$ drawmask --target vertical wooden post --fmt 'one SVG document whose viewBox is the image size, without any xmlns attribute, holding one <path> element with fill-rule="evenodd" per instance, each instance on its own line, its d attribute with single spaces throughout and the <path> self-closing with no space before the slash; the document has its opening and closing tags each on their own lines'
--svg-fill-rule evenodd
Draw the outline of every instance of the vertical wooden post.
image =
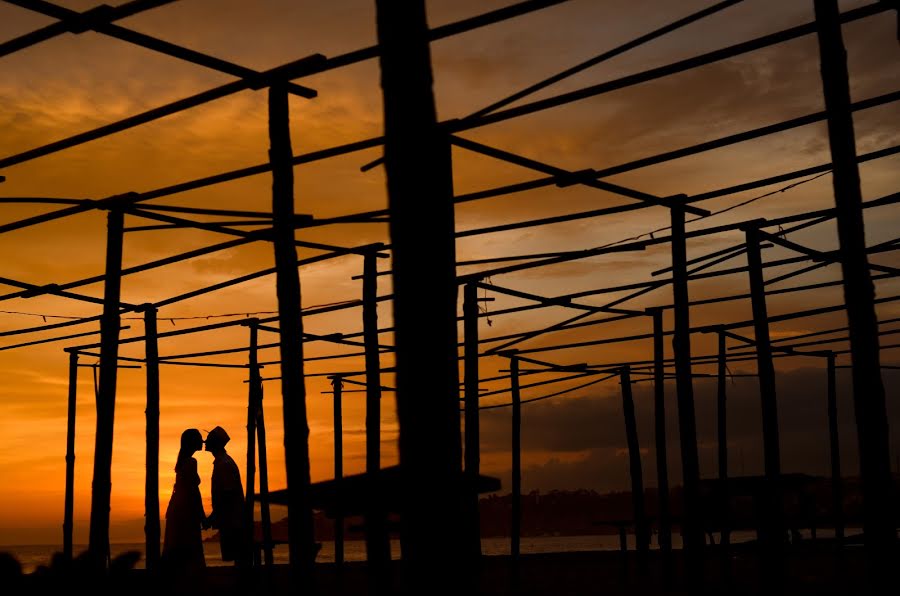
<svg viewBox="0 0 900 596">
<path fill-rule="evenodd" d="M 726 336 L 721 330 L 717 333 L 718 339 L 717 404 L 717 432 L 718 466 L 720 509 L 719 513 L 721 528 L 720 543 L 724 549 L 730 544 L 730 505 L 728 461 L 727 428 L 727 345 Z"/>
<path fill-rule="evenodd" d="M 662 309 L 649 309 L 653 318 L 654 374 L 654 410 L 655 444 L 657 471 L 658 501 L 658 540 L 659 548 L 666 554 L 671 553 L 671 515 L 670 510 L 667 453 L 664 370 L 663 317 Z"/>
<path fill-rule="evenodd" d="M 450 592 L 468 582 L 462 570 L 465 558 L 460 421 L 457 349 L 457 287 L 455 273 L 454 217 L 451 151 L 446 133 L 438 128 L 433 94 L 425 0 L 376 0 L 385 129 L 385 155 L 393 260 L 394 302 L 400 461 L 403 476 L 402 507 L 403 558 L 410 592 L 425 592 L 439 582 Z M 422 499 L 422 487 L 427 487 L 429 498 Z M 423 254 L 429 259 L 427 265 L 422 264 Z"/>
<path fill-rule="evenodd" d="M 690 321 L 685 226 L 685 211 L 677 207 L 670 208 L 672 227 L 671 239 L 674 316 L 674 331 L 673 344 L 683 478 L 683 505 L 682 528 L 689 581 L 695 583 L 700 581 L 700 557 L 705 541 L 701 525 L 698 499 L 699 483 L 699 465 L 691 361 Z"/>
<path fill-rule="evenodd" d="M 160 553 L 159 464 L 159 402 L 160 398 L 158 342 L 157 335 L 157 309 L 148 303 L 143 306 L 145 329 L 146 408 L 146 469 L 145 492 L 145 518 L 146 564 L 148 571 L 153 571 L 158 568 Z"/>
<path fill-rule="evenodd" d="M 836 355 L 832 352 L 828 352 L 827 359 L 827 398 L 829 433 L 832 490 L 832 509 L 835 538 L 839 546 L 843 545 L 844 535 L 843 492 L 841 470 L 840 448 L 837 403 L 836 372 Z"/>
<path fill-rule="evenodd" d="M 372 483 L 374 497 L 368 500 L 365 514 L 367 558 L 373 589 L 382 592 L 387 591 L 388 567 L 390 563 L 390 543 L 386 525 L 386 512 L 381 484 L 380 461 L 381 378 L 377 302 L 377 251 L 371 250 L 364 255 L 364 265 L 362 294 L 363 304 L 363 325 L 365 349 L 366 389 L 366 473 Z"/>
<path fill-rule="evenodd" d="M 342 571 L 344 563 L 344 522 L 343 509 L 344 497 L 341 490 L 341 481 L 343 477 L 342 397 L 343 381 L 339 375 L 330 377 L 333 390 L 333 420 L 334 454 L 334 476 L 338 490 L 338 507 L 334 522 L 335 561 L 338 571 Z"/>
<path fill-rule="evenodd" d="M 66 452 L 66 475 L 63 535 L 63 546 L 65 559 L 71 562 L 73 554 L 73 527 L 74 493 L 75 436 L 77 390 L 78 362 L 79 354 L 73 350 L 69 355 L 69 377 L 67 419 Z"/>
<path fill-rule="evenodd" d="M 124 217 L 122 211 L 114 207 L 107 214 L 107 237 L 103 311 L 101 317 L 101 354 L 96 404 L 97 410 L 89 542 L 89 556 L 95 566 L 105 567 L 109 559 L 109 531 L 111 484 L 111 472 L 120 326 L 120 298 Z"/>
<path fill-rule="evenodd" d="M 759 232 L 755 226 L 745 228 L 752 312 L 754 321 L 755 342 L 762 414 L 765 481 L 763 517 L 760 530 L 761 547 L 768 558 L 778 557 L 785 541 L 781 484 L 779 431 L 774 367 L 769 329 Z"/>
<path fill-rule="evenodd" d="M 629 459 L 629 464 L 632 492 L 633 513 L 635 532 L 635 541 L 639 568 L 642 572 L 646 572 L 650 535 L 645 512 L 642 467 L 630 375 L 630 367 L 626 365 L 620 371 L 620 377 L 622 390 L 623 411 Z"/>
<path fill-rule="evenodd" d="M 309 436 L 303 368 L 303 327 L 301 315 L 301 292 L 295 243 L 293 172 L 289 117 L 288 94 L 283 82 L 273 83 L 269 90 L 269 119 L 270 159 L 272 167 L 273 231 L 280 333 L 281 377 L 284 419 L 284 437 L 288 498 L 289 549 L 291 572 L 295 581 L 306 583 L 309 589 L 314 589 L 314 562 L 316 551 L 311 504 L 309 499 L 310 473 L 308 440 Z"/>
<path fill-rule="evenodd" d="M 246 484 L 245 514 L 248 544 L 252 546 L 254 555 L 258 552 L 255 547 L 255 504 L 254 500 L 256 479 L 256 428 L 259 411 L 260 393 L 262 388 L 258 360 L 258 321 L 252 320 L 247 322 L 249 329 L 248 374 L 247 437 Z"/>
<path fill-rule="evenodd" d="M 273 546 L 270 506 L 268 500 L 268 484 L 267 451 L 263 398 L 264 392 L 261 378 L 260 377 L 259 390 L 258 415 L 256 425 L 257 429 L 259 468 L 259 481 L 260 503 L 264 559 L 266 567 L 270 568 L 274 565 Z"/>
<path fill-rule="evenodd" d="M 465 364 L 464 368 L 465 406 L 465 462 L 467 517 L 469 536 L 468 540 L 470 552 L 476 561 L 481 555 L 481 547 L 478 480 L 480 473 L 480 427 L 479 398 L 479 344 L 477 283 L 471 282 L 464 286 L 464 301 L 463 305 L 464 323 L 464 352 Z"/>
<path fill-rule="evenodd" d="M 821 63 L 821 72 L 832 160 L 836 216 L 850 340 L 854 405 L 857 425 L 863 500 L 863 525 L 866 548 L 871 554 L 885 553 L 896 544 L 895 516 L 890 465 L 889 433 L 884 387 L 881 376 L 877 318 L 874 306 L 874 286 L 871 279 L 866 248 L 862 202 L 849 89 L 848 74 L 837 0 L 815 0 L 815 7 Z"/>
<path fill-rule="evenodd" d="M 511 543 L 511 557 L 517 567 L 520 553 L 521 517 L 521 403 L 519 381 L 519 361 L 517 356 L 511 355 L 510 360 L 511 389 L 512 407 L 512 478 L 511 509 L 512 513 L 510 539 Z"/>
</svg>

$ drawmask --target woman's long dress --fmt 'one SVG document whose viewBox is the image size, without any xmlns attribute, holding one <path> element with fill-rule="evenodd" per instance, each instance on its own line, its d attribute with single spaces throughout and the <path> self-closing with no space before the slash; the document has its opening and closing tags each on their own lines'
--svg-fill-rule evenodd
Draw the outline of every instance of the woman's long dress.
<svg viewBox="0 0 900 596">
<path fill-rule="evenodd" d="M 199 489 L 200 479 L 197 469 L 197 461 L 192 457 L 176 466 L 176 478 L 171 497 L 166 512 L 166 523 L 163 552 L 163 560 L 175 570 L 194 570 L 205 567 L 205 561 L 201 531 L 205 515 Z"/>
</svg>

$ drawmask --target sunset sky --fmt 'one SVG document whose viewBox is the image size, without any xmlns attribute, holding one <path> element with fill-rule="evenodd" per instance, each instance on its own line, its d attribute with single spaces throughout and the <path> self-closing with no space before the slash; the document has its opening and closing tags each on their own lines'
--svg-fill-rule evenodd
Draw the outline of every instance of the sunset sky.
<svg viewBox="0 0 900 596">
<path fill-rule="evenodd" d="M 813 35 L 672 76 L 460 135 L 569 170 L 598 169 L 823 110 L 817 44 Z M 0 159 L 235 80 L 225 75 L 91 32 L 64 35 L 0 59 Z M 1 170 L 0 197 L 101 198 L 130 191 L 143 192 L 268 161 L 266 95 L 264 91 L 246 91 L 112 136 Z M 714 3 L 710 0 L 573 0 L 554 7 L 431 44 L 438 118 L 459 118 L 557 72 Z M 94 322 L 49 332 L 0 337 L 0 544 L 62 542 L 68 359 L 63 347 L 99 342 L 96 336 L 7 350 L 6 345 L 99 329 Z M 315 53 L 332 57 L 376 43 L 373 0 L 292 1 L 182 0 L 117 23 L 260 71 Z M 523 408 L 524 489 L 628 489 L 628 469 L 618 384 L 610 381 Z M 820 123 L 608 178 L 612 182 L 660 195 L 694 194 L 830 162 L 826 127 Z M 748 0 L 541 91 L 522 103 L 607 81 L 813 20 L 812 1 Z M 243 467 L 246 455 L 246 369 L 163 366 L 161 372 L 160 504 L 163 514 L 172 488 L 179 436 L 185 428 L 226 427 L 232 438 L 228 450 Z M 382 110 L 377 59 L 295 81 L 318 90 L 317 99 L 291 98 L 292 139 L 295 155 L 381 135 Z M 104 273 L 105 212 L 94 211 L 0 235 L 0 277 L 39 285 L 74 281 Z M 618 215 L 458 239 L 459 260 L 598 247 L 668 225 L 668 210 L 655 207 Z M 810 358 L 777 359 L 784 470 L 828 473 L 824 363 Z M 145 370 L 119 371 L 112 478 L 111 540 L 140 541 L 143 527 Z M 381 150 L 373 149 L 295 168 L 295 210 L 322 218 L 386 208 L 384 169 L 360 172 Z M 493 284 L 548 296 L 644 281 L 671 262 L 667 245 L 493 277 Z M 123 278 L 122 301 L 154 302 L 273 266 L 272 245 L 259 242 Z M 582 186 L 552 187 L 457 206 L 456 227 L 460 231 L 628 203 L 632 200 Z M 885 13 L 843 26 L 854 101 L 898 90 L 900 63 L 896 15 Z M 273 275 L 161 308 L 160 332 L 276 310 Z M 759 402 L 755 378 L 736 377 L 730 388 L 731 473 L 759 473 L 762 469 Z M 76 445 L 75 542 L 87 542 L 95 424 L 91 368 L 80 368 Z M 760 217 L 771 218 L 833 207 L 831 176 L 827 176 L 688 227 L 697 229 Z M 346 256 L 300 269 L 304 308 L 360 298 L 362 256 Z M 153 204 L 253 210 L 271 209 L 271 176 L 265 174 L 155 200 Z M 230 239 L 220 234 L 184 229 L 128 233 L 125 240 L 124 266 L 137 265 Z M 46 296 L 0 303 L 0 332 L 101 313 L 99 305 Z M 331 397 L 325 376 L 307 378 L 312 480 L 333 477 Z M 454 183 L 456 195 L 543 177 L 535 172 L 454 148 Z M 492 409 L 482 417 L 482 471 L 509 485 L 509 409 Z M 894 103 L 854 114 L 860 154 L 900 143 L 900 107 Z M 652 358 L 649 340 L 534 354 L 557 363 L 601 363 Z M 348 247 L 390 240 L 383 222 L 302 229 L 297 238 Z M 247 345 L 247 328 L 237 326 L 160 341 L 162 356 Z M 702 475 L 715 471 L 715 380 L 695 381 Z M 344 400 L 345 473 L 364 469 L 364 393 L 349 393 Z M 578 313 L 560 307 L 480 320 L 482 338 L 540 328 Z M 649 318 L 549 334 L 522 344 L 522 349 L 649 332 Z M 271 489 L 284 487 L 280 386 L 274 381 L 265 383 Z M 515 3 L 511 0 L 428 0 L 428 18 L 432 28 Z M 894 156 L 860 165 L 865 201 L 898 191 L 900 157 Z M 647 485 L 655 485 L 651 385 L 642 382 L 634 388 Z M 841 303 L 841 290 L 833 288 L 770 297 L 770 315 Z M 0 42 L 53 23 L 52 19 L 0 2 Z M 849 371 L 840 371 L 843 460 L 847 475 L 857 470 Z M 361 310 L 305 318 L 307 332 L 352 333 L 361 330 Z M 869 244 L 895 239 L 900 210 L 891 206 L 865 212 Z M 693 325 L 750 319 L 749 300 L 692 309 Z M 691 283 L 691 299 L 747 292 L 746 273 Z M 773 338 L 845 325 L 842 312 L 772 325 Z M 384 393 L 382 415 L 383 463 L 397 462 L 394 394 Z M 791 240 L 822 251 L 838 247 L 832 222 L 790 235 Z M 688 242 L 689 259 L 742 242 L 741 233 L 725 233 Z M 0 224 L 55 210 L 58 206 L 0 203 Z M 680 483 L 674 388 L 668 385 L 672 483 Z M 308 373 L 364 370 L 362 357 L 307 363 Z M 784 183 L 702 203 L 714 212 L 782 187 Z M 884 371 L 892 429 L 900 428 L 896 371 Z M 840 268 L 833 265 L 771 288 L 839 279 Z M 622 305 L 635 309 L 672 302 L 669 286 Z M 305 345 L 307 357 L 358 351 L 316 342 Z M 212 456 L 198 453 L 208 512 Z M 713 336 L 693 335 L 694 354 L 711 354 L 716 347 Z M 495 376 L 508 362 L 494 357 L 481 359 L 481 376 Z M 128 313 L 122 338 L 143 336 L 143 323 Z M 525 399 L 575 386 L 571 381 L 525 391 Z M 877 307 L 880 319 L 900 317 L 900 306 L 893 301 Z M 879 281 L 877 297 L 895 296 L 900 281 Z M 491 312 L 527 302 L 497 294 Z M 201 360 L 243 365 L 246 353 Z M 772 247 L 762 254 L 767 262 L 796 254 Z M 123 345 L 122 355 L 143 358 L 142 343 Z M 881 253 L 871 261 L 900 267 L 895 253 Z M 582 298 L 582 304 L 605 304 L 621 293 Z M 379 326 L 391 326 L 390 303 L 379 307 Z M 73 291 L 102 297 L 98 282 Z M 82 11 L 95 4 L 72 0 L 58 3 Z M 381 276 L 378 294 L 391 293 L 390 276 Z M 486 396 L 484 404 L 506 404 L 509 395 Z M 883 350 L 882 362 L 897 364 L 897 350 Z M 731 372 L 754 372 L 753 362 L 741 362 Z M 154 223 L 128 215 L 126 227 Z M 893 430 L 893 453 L 900 457 L 900 434 Z M 842 0 L 842 11 L 871 3 Z M 508 386 L 502 381 L 483 384 L 490 391 Z M 260 360 L 277 360 L 277 350 L 269 349 Z M 263 376 L 279 376 L 275 365 L 264 368 Z M 276 342 L 275 335 L 262 333 L 260 343 Z M 746 264 L 738 257 L 718 268 Z M 792 270 L 767 269 L 767 278 Z M 300 257 L 321 253 L 301 248 Z"/>
</svg>

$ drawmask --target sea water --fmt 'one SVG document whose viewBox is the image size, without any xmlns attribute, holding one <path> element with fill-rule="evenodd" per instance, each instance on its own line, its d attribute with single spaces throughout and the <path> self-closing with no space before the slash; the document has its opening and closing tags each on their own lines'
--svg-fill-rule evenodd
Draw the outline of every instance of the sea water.
<svg viewBox="0 0 900 596">
<path fill-rule="evenodd" d="M 587 535 L 583 536 L 538 536 L 521 538 L 520 550 L 523 554 L 557 552 L 601 551 L 618 550 L 620 546 L 618 535 Z M 0 552 L 5 551 L 16 557 L 22 566 L 23 572 L 30 573 L 39 566 L 48 564 L 53 554 L 62 550 L 61 545 L 0 545 Z M 508 537 L 482 538 L 482 552 L 486 555 L 507 555 L 510 551 L 510 542 Z M 365 542 L 361 540 L 347 540 L 344 544 L 344 560 L 349 561 L 366 561 Z M 204 542 L 204 549 L 207 566 L 232 565 L 222 561 L 218 542 Z M 145 547 L 143 543 L 111 544 L 110 549 L 113 557 L 128 551 L 138 551 L 142 556 L 136 567 L 143 568 Z M 324 540 L 316 561 L 326 563 L 335 561 L 334 542 Z M 288 562 L 288 548 L 286 544 L 280 544 L 273 549 L 273 557 L 276 564 Z M 755 532 L 736 531 L 732 533 L 732 543 L 755 539 Z M 391 557 L 399 560 L 400 554 L 399 540 L 391 540 Z M 833 537 L 833 532 L 823 529 L 818 532 L 820 538 Z M 673 548 L 681 548 L 680 536 L 676 533 L 673 537 Z M 74 545 L 73 550 L 76 555 L 86 549 L 87 545 Z M 634 549 L 634 535 L 627 535 L 628 549 Z M 655 539 L 650 548 L 656 548 Z"/>
</svg>

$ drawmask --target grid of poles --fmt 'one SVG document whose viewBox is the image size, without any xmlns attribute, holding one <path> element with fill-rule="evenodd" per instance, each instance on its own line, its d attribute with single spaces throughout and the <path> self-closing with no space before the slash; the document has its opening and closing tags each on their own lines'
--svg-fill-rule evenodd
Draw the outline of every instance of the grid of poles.
<svg viewBox="0 0 900 596">
<path fill-rule="evenodd" d="M 424 4 L 376 0 L 378 45 L 327 58 L 316 54 L 261 72 L 118 26 L 115 21 L 171 3 L 172 0 L 135 1 L 78 12 L 40 0 L 5 1 L 58 20 L 40 29 L 0 44 L 0 57 L 67 33 L 89 30 L 236 77 L 235 81 L 92 130 L 1 158 L 4 169 L 109 136 L 247 89 L 268 89 L 270 162 L 143 192 L 83 200 L 1 197 L 0 202 L 58 204 L 57 210 L 0 225 L 0 233 L 24 229 L 92 210 L 107 212 L 105 269 L 99 276 L 42 286 L 3 277 L 0 282 L 17 290 L 0 296 L 0 301 L 50 294 L 102 307 L 102 315 L 0 332 L 0 336 L 29 339 L 0 347 L 1 351 L 60 341 L 70 354 L 64 552 L 72 556 L 75 399 L 80 356 L 100 358 L 89 552 L 99 562 L 109 557 L 110 470 L 118 368 L 143 365 L 147 386 L 147 567 L 154 569 L 159 561 L 158 444 L 159 444 L 159 366 L 240 367 L 248 370 L 248 456 L 247 457 L 248 520 L 254 521 L 255 476 L 259 462 L 265 562 L 272 565 L 264 415 L 263 382 L 281 378 L 289 503 L 291 572 L 313 585 L 314 543 L 304 362 L 365 356 L 365 369 L 316 373 L 332 380 L 335 409 L 335 479 L 342 478 L 341 395 L 355 390 L 366 392 L 366 476 L 374 495 L 365 511 L 366 547 L 375 582 L 384 582 L 389 556 L 379 428 L 381 392 L 396 392 L 400 427 L 402 557 L 412 585 L 428 584 L 433 574 L 476 564 L 481 552 L 477 506 L 480 482 L 479 409 L 511 407 L 513 478 L 512 559 L 519 558 L 521 406 L 603 382 L 620 382 L 634 502 L 637 549 L 643 556 L 650 545 L 631 385 L 651 381 L 654 385 L 659 541 L 662 551 L 671 551 L 671 514 L 666 460 L 665 381 L 675 379 L 685 509 L 681 521 L 688 576 L 699 580 L 704 541 L 699 512 L 699 471 L 693 386 L 696 379 L 717 379 L 719 475 L 728 486 L 725 370 L 729 363 L 755 361 L 762 405 L 766 481 L 765 512 L 760 535 L 773 578 L 777 576 L 784 528 L 775 380 L 775 358 L 815 358 L 828 372 L 829 439 L 837 537 L 843 537 L 835 372 L 838 358 L 850 356 L 865 512 L 863 521 L 867 549 L 876 560 L 895 545 L 885 393 L 881 380 L 880 340 L 898 332 L 876 318 L 875 306 L 896 301 L 900 295 L 875 298 L 874 283 L 894 279 L 900 270 L 869 262 L 871 257 L 900 249 L 900 238 L 866 246 L 863 211 L 893 209 L 900 192 L 863 202 L 859 186 L 858 164 L 897 155 L 900 145 L 858 155 L 854 142 L 853 114 L 900 100 L 900 90 L 851 102 L 840 26 L 897 8 L 883 1 L 840 13 L 835 0 L 814 0 L 816 21 L 610 81 L 523 104 L 532 93 L 740 2 L 719 2 L 588 60 L 460 119 L 438 122 L 435 111 L 428 43 L 513 18 L 521 18 L 567 0 L 529 0 L 433 29 L 427 29 Z M 817 36 L 825 110 L 610 167 L 572 171 L 458 136 L 461 133 L 647 82 L 806 36 Z M 607 181 L 607 177 L 821 122 L 827 123 L 833 161 L 695 195 L 658 196 Z M 294 81 L 377 58 L 382 75 L 385 135 L 303 154 L 293 154 L 289 129 L 288 95 L 314 99 L 316 91 Z M 647 237 L 581 250 L 475 260 L 457 260 L 454 239 L 617 214 L 667 208 L 672 225 Z M 293 213 L 294 167 L 382 146 L 384 157 L 362 169 L 384 165 L 387 174 L 389 208 L 328 218 Z M 547 297 L 499 285 L 502 275 L 624 252 L 639 252 L 657 244 L 671 248 L 671 266 L 652 273 L 656 279 Z M 120 295 L 123 277 L 255 242 L 270 243 L 275 266 L 149 304 L 130 304 Z M 634 202 L 579 212 L 458 232 L 454 224 L 454 205 L 547 187 L 581 185 L 631 199 Z M 786 183 L 787 189 L 812 177 L 831 174 L 836 207 L 776 218 L 686 230 L 686 224 L 718 213 L 700 206 L 716 199 Z M 246 317 L 208 325 L 158 332 L 157 321 L 162 308 L 260 278 L 275 278 L 278 312 L 267 318 Z M 304 267 L 348 255 L 362 256 L 363 293 L 359 300 L 300 310 L 301 274 Z M 175 207 L 157 201 L 172 195 L 268 172 L 273 177 L 271 212 Z M 123 269 L 122 248 L 127 232 L 193 228 L 229 237 L 228 241 Z M 468 194 L 453 194 L 451 147 L 527 168 L 545 177 Z M 296 231 L 363 221 L 389 225 L 391 243 L 348 247 L 296 240 Z M 540 309 L 577 311 L 571 317 L 551 326 L 486 337 L 479 336 L 479 319 Z M 247 347 L 193 353 L 159 353 L 170 337 L 209 333 L 231 326 L 246 326 Z M 647 333 L 527 348 L 524 342 L 568 330 L 635 319 L 646 321 Z M 617 362 L 565 362 L 567 350 L 643 340 L 653 341 L 652 358 Z M 767 297 L 843 287 L 844 302 L 770 316 Z M 771 339 L 769 325 L 833 312 L 847 312 L 848 326 Z M 691 325 L 691 310 L 715 303 L 751 301 L 753 319 L 704 326 Z M 338 310 L 360 312 L 361 331 L 319 336 L 304 331 L 303 321 Z M 746 291 L 727 296 L 690 300 L 689 281 L 744 276 Z M 836 223 L 840 250 L 815 251 L 788 238 L 795 231 Z M 745 242 L 688 259 L 686 248 L 690 241 L 731 231 L 743 232 Z M 841 280 L 773 288 L 773 285 L 839 263 Z M 526 305 L 482 313 L 478 291 L 520 298 Z M 304 345 L 320 341 L 355 349 L 354 353 L 305 357 Z M 501 376 L 479 378 L 479 362 L 487 357 L 509 360 L 509 368 Z M 126 313 L 137 313 L 144 321 L 145 335 L 120 339 Z M 694 354 L 690 340 L 697 334 L 716 334 L 718 352 Z M 652 308 L 628 309 L 627 302 L 671 289 L 671 303 L 662 298 Z M 520 390 L 576 381 L 580 384 L 522 400 Z M 38 335 L 59 329 L 99 323 L 99 330 L 49 337 Z M 390 301 L 394 325 L 378 327 L 377 304 Z M 144 343 L 144 359 L 119 356 L 123 343 Z M 762 249 L 778 245 L 797 256 L 764 261 Z M 247 353 L 247 365 L 227 364 L 214 359 L 226 353 Z M 377 278 L 392 275 L 394 294 L 378 295 Z M 79 293 L 84 285 L 105 282 L 102 299 Z M 412 488 L 425 482 L 436 499 L 423 504 Z M 766 270 L 798 264 L 799 270 L 766 279 Z M 280 364 L 280 377 L 262 377 L 261 366 Z M 603 295 L 631 292 L 605 304 L 586 303 Z M 234 221 L 201 222 L 191 216 L 234 217 Z M 484 405 L 486 396 L 510 395 L 511 401 Z M 297 248 L 321 250 L 321 255 L 298 259 Z M 73 339 L 99 335 L 99 342 L 71 346 Z M 382 374 L 396 374 L 396 388 L 382 385 Z M 416 398 L 418 386 L 434 388 L 428 399 Z M 430 254 L 430 266 L 423 270 L 415 253 Z M 716 267 L 735 258 L 745 258 L 747 265 Z M 664 338 L 672 338 L 672 358 L 665 358 Z M 716 365 L 714 375 L 696 372 L 697 366 Z M 263 361 L 265 351 L 279 349 L 277 360 Z M 483 383 L 507 383 L 502 389 L 485 391 Z M 465 445 L 462 445 L 459 410 L 464 410 Z M 391 257 L 391 270 L 378 267 L 378 259 Z M 382 366 L 382 355 L 391 354 L 395 367 Z M 457 314 L 457 289 L 462 288 L 462 314 Z M 260 332 L 276 336 L 271 343 L 260 343 Z M 664 328 L 664 314 L 671 310 L 672 328 Z M 148 225 L 125 227 L 127 221 L 146 220 Z"/>
</svg>

